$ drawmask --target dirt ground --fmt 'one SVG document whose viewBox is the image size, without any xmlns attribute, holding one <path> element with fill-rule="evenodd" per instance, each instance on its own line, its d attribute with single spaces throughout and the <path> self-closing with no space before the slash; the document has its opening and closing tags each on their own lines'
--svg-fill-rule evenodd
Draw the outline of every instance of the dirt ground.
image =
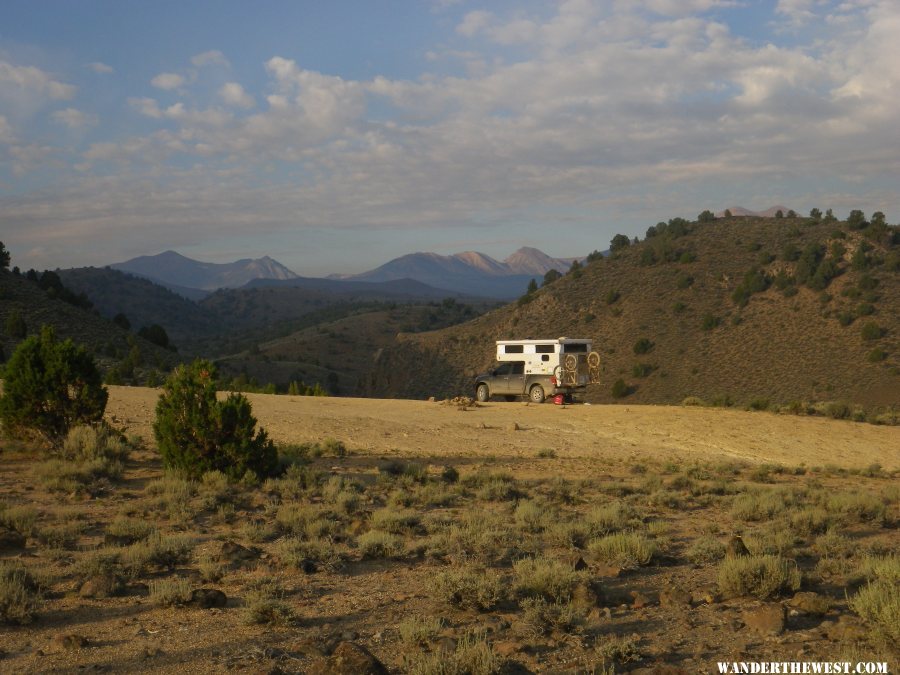
<svg viewBox="0 0 900 675">
<path fill-rule="evenodd" d="M 900 576 L 900 428 L 814 418 L 706 408 L 489 403 L 471 407 L 438 402 L 249 395 L 259 422 L 278 444 L 322 444 L 329 438 L 342 442 L 347 452 L 314 453 L 280 478 L 253 485 L 179 479 L 165 474 L 151 437 L 157 390 L 111 386 L 107 420 L 145 443 L 131 452 L 119 477 L 74 484 L 60 479 L 66 469 L 25 446 L 0 441 L 0 536 L 0 564 L 24 567 L 42 590 L 27 620 L 0 623 L 0 672 L 293 673 L 459 673 L 714 673 L 717 661 L 883 661 L 899 663 L 893 629 L 862 617 L 851 601 L 866 583 L 896 583 Z M 802 576 L 769 592 L 728 593 L 722 576 L 738 534 L 754 559 L 775 558 Z M 161 601 L 164 583 L 223 591 L 223 606 L 208 608 Z M 617 536 L 637 538 L 654 551 L 643 558 L 616 558 L 602 544 Z M 162 554 L 159 540 L 188 542 L 183 552 Z M 84 589 L 105 580 L 118 584 L 108 595 Z M 552 571 L 527 578 L 525 561 Z"/>
<path fill-rule="evenodd" d="M 441 457 L 533 457 L 536 451 L 550 447 L 560 457 L 591 461 L 596 459 L 673 458 L 691 461 L 728 458 L 796 466 L 836 465 L 846 468 L 862 468 L 876 462 L 888 470 L 900 469 L 900 428 L 845 421 L 713 408 L 661 406 L 528 404 L 492 402 L 461 410 L 457 406 L 423 401 L 346 398 L 299 397 L 250 394 L 255 416 L 276 442 L 314 442 L 329 436 L 343 441 L 348 447 L 368 452 Z M 112 387 L 107 416 L 131 432 L 152 439 L 152 419 L 158 390 L 129 387 Z"/>
</svg>

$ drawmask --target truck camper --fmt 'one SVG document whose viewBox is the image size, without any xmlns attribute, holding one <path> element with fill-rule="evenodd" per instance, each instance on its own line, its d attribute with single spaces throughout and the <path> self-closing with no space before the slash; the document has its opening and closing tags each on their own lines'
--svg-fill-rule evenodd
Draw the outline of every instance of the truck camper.
<svg viewBox="0 0 900 675">
<path fill-rule="evenodd" d="M 574 394 L 583 392 L 587 385 L 599 383 L 600 365 L 599 353 L 592 351 L 592 340 L 560 337 L 551 339 L 506 340 L 496 342 L 496 362 L 490 371 L 478 375 L 475 380 L 475 396 L 478 401 L 487 401 L 494 396 L 504 396 L 508 401 L 520 397 L 527 397 L 535 403 L 541 403 L 548 397 L 563 396 L 565 400 L 571 400 Z"/>
</svg>

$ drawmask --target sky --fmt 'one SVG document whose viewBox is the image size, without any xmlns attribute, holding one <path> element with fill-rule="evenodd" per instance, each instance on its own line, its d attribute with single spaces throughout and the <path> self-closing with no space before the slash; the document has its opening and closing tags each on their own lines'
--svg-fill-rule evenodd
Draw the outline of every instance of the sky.
<svg viewBox="0 0 900 675">
<path fill-rule="evenodd" d="M 890 223 L 900 219 L 900 8 L 898 0 L 560 0 L 355 0 L 306 1 L 180 0 L 3 0 L 0 24 L 0 239 L 22 269 L 105 265 L 170 249 L 213 263 L 269 255 L 304 276 L 362 272 L 409 252 L 478 250 L 501 260 L 521 246 L 534 246 L 553 256 L 576 256 L 605 249 L 616 232 L 640 236 L 655 222 L 738 206 L 760 210 L 779 203 L 805 214 L 814 206 L 843 217 L 852 209 L 885 212 Z"/>
</svg>

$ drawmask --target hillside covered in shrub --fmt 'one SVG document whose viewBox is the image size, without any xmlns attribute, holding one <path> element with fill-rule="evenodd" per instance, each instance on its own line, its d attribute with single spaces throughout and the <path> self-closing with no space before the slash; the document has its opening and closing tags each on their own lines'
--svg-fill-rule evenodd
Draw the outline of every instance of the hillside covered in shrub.
<svg viewBox="0 0 900 675">
<path fill-rule="evenodd" d="M 528 293 L 516 302 L 460 325 L 420 335 L 402 335 L 382 354 L 365 387 L 368 395 L 409 397 L 440 396 L 469 392 L 472 376 L 492 364 L 496 340 L 566 336 L 591 338 L 602 359 L 602 383 L 590 389 L 587 401 L 674 404 L 690 396 L 707 403 L 763 408 L 808 402 L 839 401 L 875 409 L 900 404 L 900 228 L 886 224 L 880 212 L 868 220 L 857 210 L 844 222 L 814 209 L 810 217 L 715 217 L 707 211 L 694 223 L 678 218 L 653 226 L 640 242 L 619 234 L 612 240 L 610 256 L 591 255 L 587 264 Z M 618 387 L 613 397 L 613 384 L 621 378 L 626 388 Z"/>
</svg>

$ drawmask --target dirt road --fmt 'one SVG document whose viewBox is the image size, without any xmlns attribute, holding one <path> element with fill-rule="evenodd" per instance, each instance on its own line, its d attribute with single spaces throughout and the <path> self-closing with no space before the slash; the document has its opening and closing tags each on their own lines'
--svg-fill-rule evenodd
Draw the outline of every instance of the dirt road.
<svg viewBox="0 0 900 675">
<path fill-rule="evenodd" d="M 720 409 L 664 406 L 536 405 L 521 403 L 490 403 L 463 410 L 451 405 L 425 401 L 249 395 L 256 416 L 275 441 L 301 443 L 330 437 L 343 441 L 352 451 L 431 457 L 494 457 L 498 459 L 531 458 L 543 449 L 552 449 L 559 458 L 590 461 L 644 461 L 651 459 L 690 461 L 730 458 L 787 465 L 865 467 L 877 462 L 887 469 L 900 469 L 900 427 L 886 427 L 828 419 Z M 111 387 L 107 416 L 119 425 L 151 441 L 154 409 L 159 390 L 127 387 Z"/>
</svg>

